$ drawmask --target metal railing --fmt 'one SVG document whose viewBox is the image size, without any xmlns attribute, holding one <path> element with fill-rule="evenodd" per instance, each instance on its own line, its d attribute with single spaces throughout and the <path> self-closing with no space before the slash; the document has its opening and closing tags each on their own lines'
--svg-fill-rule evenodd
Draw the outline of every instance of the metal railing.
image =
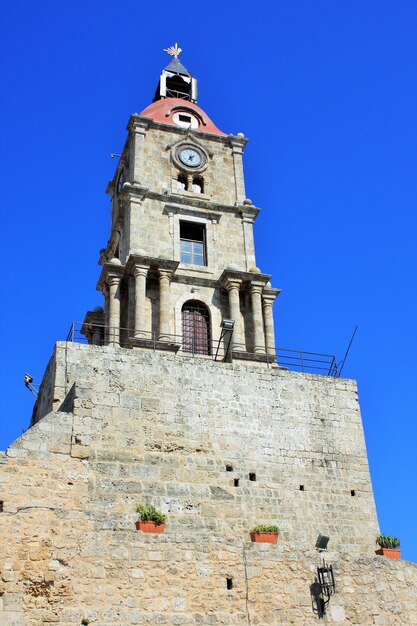
<svg viewBox="0 0 417 626">
<path fill-rule="evenodd" d="M 233 344 L 232 334 L 222 334 L 220 339 L 210 342 L 206 341 L 202 343 L 188 337 L 184 343 L 182 335 L 156 333 L 147 331 L 138 331 L 130 328 L 114 328 L 100 324 L 73 322 L 65 341 L 101 346 L 116 345 L 127 348 L 139 347 L 154 350 L 162 350 L 173 351 L 177 354 L 183 356 L 203 358 L 219 361 L 230 361 L 241 360 L 257 362 L 269 366 L 276 365 L 290 370 L 335 377 L 339 377 L 339 368 L 335 356 L 331 355 L 277 347 L 272 352 L 272 349 L 265 350 L 265 346 L 254 346 L 248 351 L 239 346 Z"/>
</svg>

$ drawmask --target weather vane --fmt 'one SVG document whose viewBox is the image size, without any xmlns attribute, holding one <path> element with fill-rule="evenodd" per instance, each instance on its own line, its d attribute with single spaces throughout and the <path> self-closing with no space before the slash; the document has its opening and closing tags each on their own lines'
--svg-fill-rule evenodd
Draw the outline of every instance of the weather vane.
<svg viewBox="0 0 417 626">
<path fill-rule="evenodd" d="M 179 48 L 177 43 L 176 42 L 174 46 L 171 46 L 163 50 L 166 52 L 170 55 L 175 57 L 176 59 L 182 51 L 182 50 L 183 49 Z"/>
</svg>

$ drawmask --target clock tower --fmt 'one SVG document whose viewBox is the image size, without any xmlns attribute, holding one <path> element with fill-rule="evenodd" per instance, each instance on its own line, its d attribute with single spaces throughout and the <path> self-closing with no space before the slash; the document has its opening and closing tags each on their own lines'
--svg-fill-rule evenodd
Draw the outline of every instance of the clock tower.
<svg viewBox="0 0 417 626">
<path fill-rule="evenodd" d="M 197 104 L 197 81 L 178 59 L 178 49 L 172 48 L 174 57 L 161 74 L 153 102 L 140 113 L 130 117 L 126 142 L 113 178 L 106 187 L 112 202 L 110 237 L 106 248 L 101 251 L 100 263 L 103 267 L 97 288 L 105 294 L 104 314 L 88 312 L 83 329 L 91 343 L 129 347 L 149 347 L 211 355 L 216 351 L 234 358 L 274 361 L 275 347 L 272 305 L 280 290 L 271 288 L 270 275 L 261 272 L 256 265 L 253 231 L 253 223 L 260 210 L 246 198 L 242 158 L 247 140 L 241 132 L 237 136 L 223 133 Z M 221 329 L 224 318 L 234 322 L 233 336 Z"/>
<path fill-rule="evenodd" d="M 341 379 L 333 369 L 320 374 L 295 371 L 276 365 L 272 307 L 278 292 L 256 265 L 252 226 L 259 211 L 245 195 L 242 159 L 246 137 L 223 133 L 197 104 L 197 82 L 179 60 L 177 45 L 169 50 L 174 57 L 161 74 L 153 103 L 129 119 L 127 140 L 108 190 L 112 204 L 109 242 L 100 254 L 101 272 L 97 287 L 104 293 L 105 307 L 88 312 L 82 326 L 82 342 L 73 330 L 65 341 L 57 342 L 41 383 L 29 429 L 0 455 L 0 626 L 31 626 L 40 624 L 116 626 L 138 625 L 315 626 L 322 617 L 329 626 L 415 624 L 417 577 L 416 565 L 375 555 L 375 538 L 380 533 L 374 502 L 355 380 Z"/>
</svg>

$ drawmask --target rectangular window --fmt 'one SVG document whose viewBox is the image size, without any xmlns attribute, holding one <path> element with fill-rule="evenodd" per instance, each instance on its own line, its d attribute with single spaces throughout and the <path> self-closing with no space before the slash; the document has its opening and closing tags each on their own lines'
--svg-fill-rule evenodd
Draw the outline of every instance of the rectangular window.
<svg viewBox="0 0 417 626">
<path fill-rule="evenodd" d="M 189 222 L 180 221 L 180 227 L 181 263 L 203 266 L 206 265 L 205 225 Z"/>
</svg>

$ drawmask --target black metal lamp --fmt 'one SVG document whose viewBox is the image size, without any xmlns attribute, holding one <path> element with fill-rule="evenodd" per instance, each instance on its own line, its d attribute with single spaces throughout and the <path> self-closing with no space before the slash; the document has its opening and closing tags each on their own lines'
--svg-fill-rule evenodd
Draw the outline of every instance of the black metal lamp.
<svg viewBox="0 0 417 626">
<path fill-rule="evenodd" d="M 332 565 L 328 565 L 323 559 L 323 564 L 317 567 L 317 575 L 314 582 L 310 586 L 313 613 L 314 612 L 321 620 L 326 613 L 326 609 L 332 595 L 335 591 L 335 583 Z"/>
<path fill-rule="evenodd" d="M 318 552 L 326 551 L 329 540 L 329 537 L 321 534 L 319 534 L 315 546 Z"/>
<path fill-rule="evenodd" d="M 232 336 L 235 322 L 234 320 L 226 319 L 222 319 L 220 326 L 221 328 L 221 334 L 218 342 L 214 361 L 215 360 L 217 361 L 220 346 L 222 341 L 224 341 L 226 345 L 223 360 L 224 361 L 228 360 L 229 356 L 230 349 Z"/>
<path fill-rule="evenodd" d="M 335 582 L 334 578 L 333 569 L 331 565 L 326 564 L 325 560 L 323 560 L 323 565 L 317 568 L 317 577 L 321 587 L 322 593 L 324 597 L 330 599 L 330 597 L 335 591 Z"/>
<path fill-rule="evenodd" d="M 226 319 L 222 319 L 221 323 L 220 327 L 221 325 L 222 330 L 228 331 L 232 331 L 234 327 L 235 322 L 234 320 Z"/>
</svg>

